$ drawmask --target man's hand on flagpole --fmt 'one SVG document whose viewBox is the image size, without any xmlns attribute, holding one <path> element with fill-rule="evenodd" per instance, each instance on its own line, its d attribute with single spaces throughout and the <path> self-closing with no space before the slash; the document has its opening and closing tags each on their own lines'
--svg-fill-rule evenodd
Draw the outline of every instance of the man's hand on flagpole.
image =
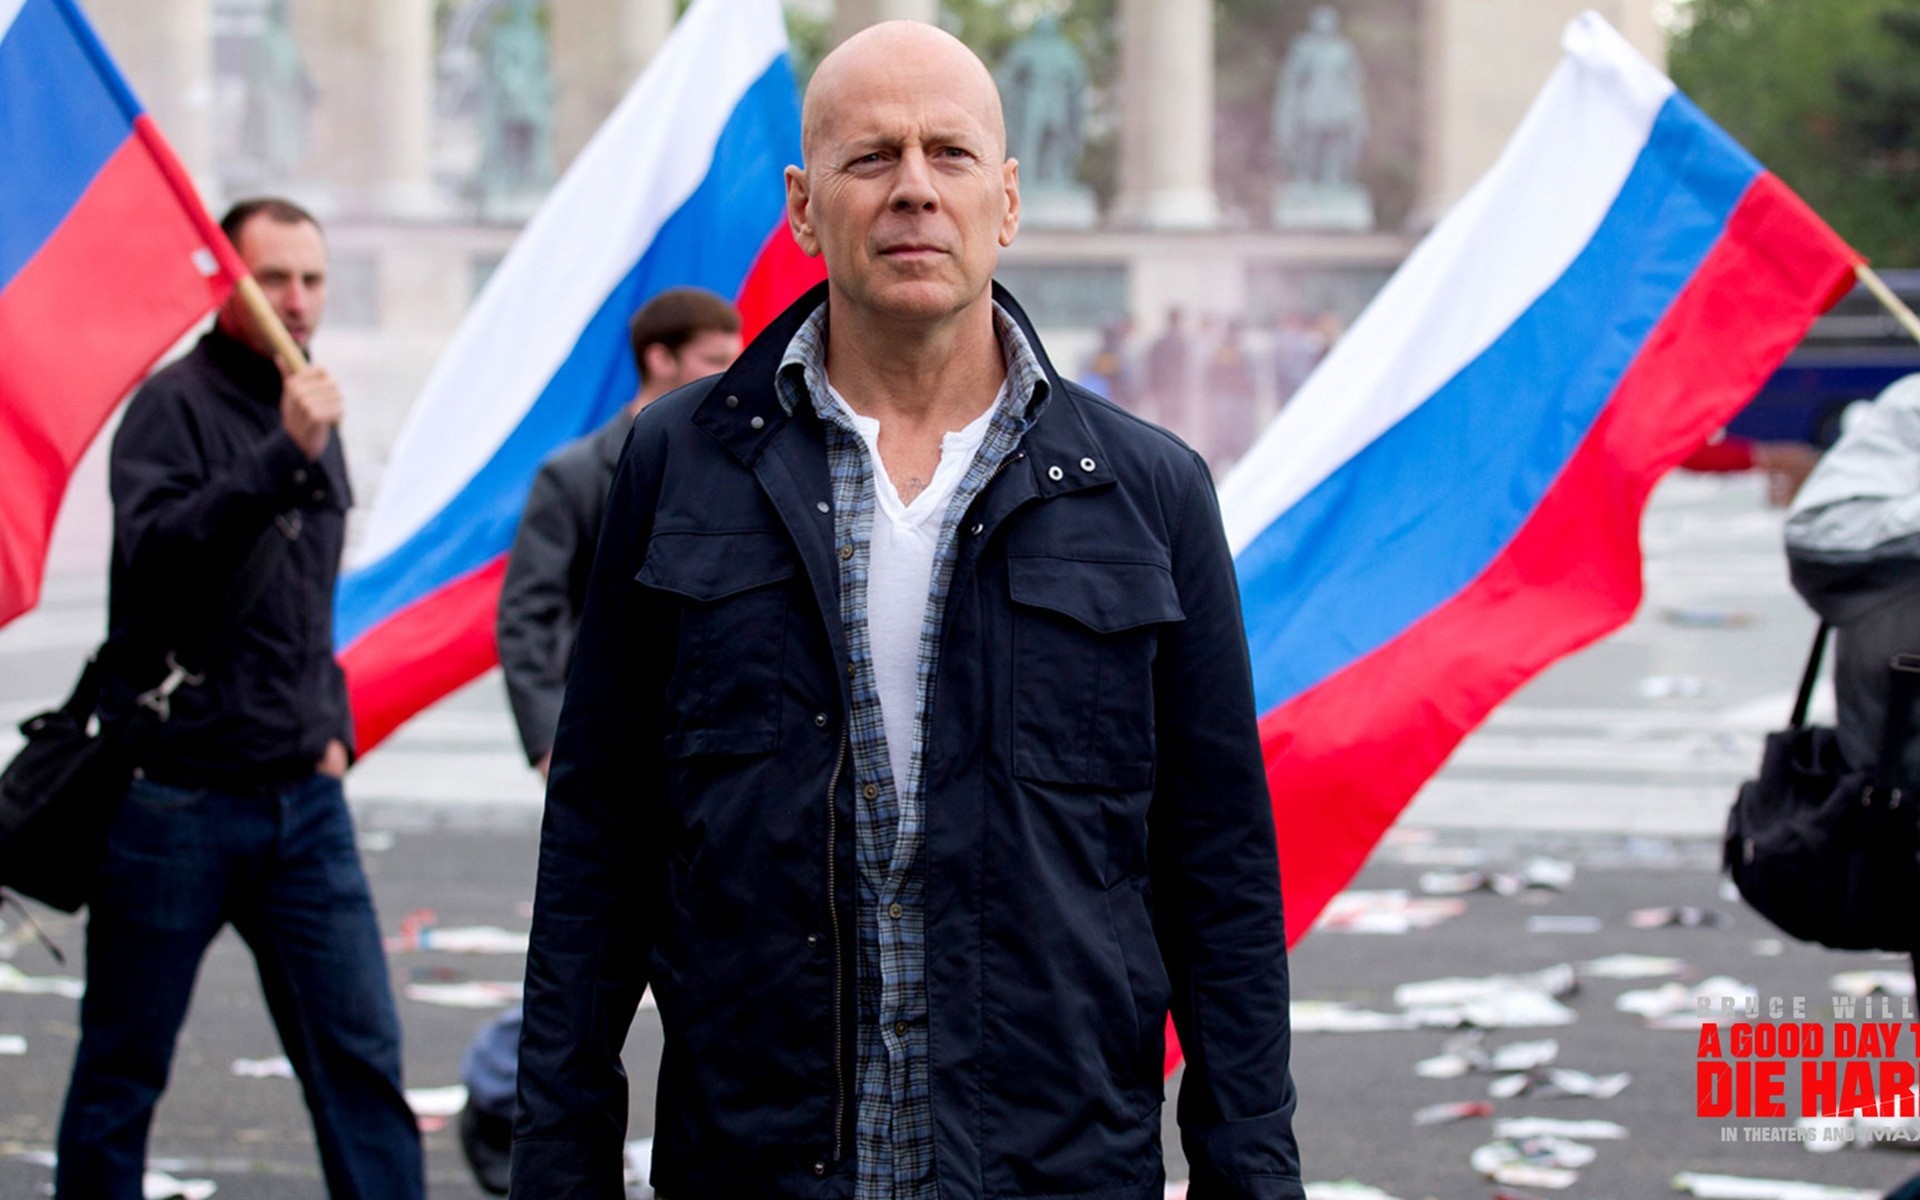
<svg viewBox="0 0 1920 1200">
<path fill-rule="evenodd" d="M 338 385 L 324 367 L 308 365 L 300 369 L 292 369 L 285 359 L 277 357 L 275 361 L 283 376 L 281 419 L 289 435 L 310 461 L 318 461 L 325 449 L 329 435 L 343 415 L 343 399 Z"/>
</svg>

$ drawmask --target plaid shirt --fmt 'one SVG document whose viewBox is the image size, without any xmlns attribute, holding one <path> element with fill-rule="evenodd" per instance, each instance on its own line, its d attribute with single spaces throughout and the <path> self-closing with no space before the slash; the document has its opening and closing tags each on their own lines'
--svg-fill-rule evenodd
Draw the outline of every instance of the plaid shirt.
<svg viewBox="0 0 1920 1200">
<path fill-rule="evenodd" d="M 937 1195 L 933 1159 L 933 1126 L 928 1066 L 923 777 L 924 731 L 960 520 L 990 479 L 1014 452 L 1049 388 L 1038 359 L 1016 322 L 996 304 L 993 319 L 1006 362 L 1008 388 L 941 521 L 927 606 L 919 641 L 913 748 L 901 792 L 895 791 L 876 683 L 867 613 L 867 586 L 875 502 L 875 466 L 862 437 L 826 390 L 827 308 L 818 308 L 793 337 L 780 366 L 775 388 L 789 415 L 805 396 L 823 421 L 835 514 L 835 544 L 840 547 L 841 614 L 849 647 L 851 706 L 849 733 L 856 801 L 857 909 L 856 1200 L 933 1200 Z"/>
</svg>

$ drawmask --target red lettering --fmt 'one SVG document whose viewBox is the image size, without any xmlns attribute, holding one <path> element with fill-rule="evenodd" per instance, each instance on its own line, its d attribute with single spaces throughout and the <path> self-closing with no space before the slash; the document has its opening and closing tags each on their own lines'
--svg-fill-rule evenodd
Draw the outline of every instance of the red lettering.
<svg viewBox="0 0 1920 1200">
<path fill-rule="evenodd" d="M 1696 1113 L 1700 1117 L 1725 1117 L 1731 1115 L 1734 1101 L 1733 1092 L 1733 1069 L 1728 1063 L 1716 1062 L 1699 1062 L 1697 1069 Z"/>
<path fill-rule="evenodd" d="M 1838 1071 L 1836 1063 L 1829 1061 L 1809 1061 L 1801 1063 L 1801 1115 L 1808 1117 L 1818 1116 L 1830 1117 L 1838 1114 Z"/>
<path fill-rule="evenodd" d="M 1723 1056 L 1717 1024 L 1709 1023 L 1701 1026 L 1700 1037 L 1696 1052 L 1698 1058 L 1719 1058 Z"/>
</svg>

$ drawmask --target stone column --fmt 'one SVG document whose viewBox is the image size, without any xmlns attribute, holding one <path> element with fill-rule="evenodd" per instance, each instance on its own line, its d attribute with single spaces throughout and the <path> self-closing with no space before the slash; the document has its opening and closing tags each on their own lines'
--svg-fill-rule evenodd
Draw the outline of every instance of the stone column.
<svg viewBox="0 0 1920 1200">
<path fill-rule="evenodd" d="M 1423 0 L 1421 7 L 1422 71 L 1421 187 L 1410 223 L 1418 227 L 1431 226 L 1492 164 L 1561 57 L 1560 40 L 1564 26 L 1584 9 L 1594 8 L 1659 68 L 1666 64 L 1666 34 L 1655 18 L 1655 0 Z"/>
<path fill-rule="evenodd" d="M 100 36 L 141 101 L 217 213 L 218 201 L 212 150 L 213 50 L 210 0 L 175 0 L 166 4 L 145 0 L 88 0 L 87 11 Z"/>
<path fill-rule="evenodd" d="M 345 215 L 365 217 L 419 216 L 434 212 L 431 169 L 435 52 L 433 0 L 298 0 L 292 20 L 318 89 L 309 171 L 322 181 L 323 206 Z"/>
<path fill-rule="evenodd" d="M 674 0 L 549 0 L 549 23 L 553 78 L 556 86 L 554 153 L 556 171 L 562 173 L 623 97 L 670 32 L 675 20 Z"/>
<path fill-rule="evenodd" d="M 1202 229 L 1214 226 L 1219 212 L 1213 184 L 1214 108 L 1213 18 L 1211 0 L 1122 0 L 1123 129 L 1121 143 L 1121 192 L 1116 203 L 1116 217 L 1121 223 L 1167 229 Z"/>
<path fill-rule="evenodd" d="M 932 23 L 938 22 L 939 0 L 836 0 L 831 39 L 836 46 L 854 33 L 870 25 L 886 21 L 904 19 Z"/>
</svg>

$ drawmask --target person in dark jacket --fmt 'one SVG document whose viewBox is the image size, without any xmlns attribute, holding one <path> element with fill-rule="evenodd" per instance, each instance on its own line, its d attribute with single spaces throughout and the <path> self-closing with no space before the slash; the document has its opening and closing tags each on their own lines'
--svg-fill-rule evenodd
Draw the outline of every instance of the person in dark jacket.
<svg viewBox="0 0 1920 1200">
<path fill-rule="evenodd" d="M 825 257 L 828 279 L 772 324 L 722 377 L 665 396 L 638 416 L 610 494 L 552 762 L 527 973 L 511 1192 L 522 1200 L 620 1196 L 627 1085 L 618 1056 L 644 989 L 652 987 L 663 1031 L 650 1184 L 667 1200 L 772 1198 L 1158 1200 L 1165 1188 L 1159 1124 L 1169 1011 L 1187 1057 L 1179 1114 L 1194 1200 L 1293 1200 L 1303 1195 L 1293 1125 L 1286 954 L 1275 846 L 1233 568 L 1205 463 L 1173 437 L 1060 379 L 993 268 L 1019 226 L 1019 190 L 990 73 L 961 43 L 931 26 L 893 21 L 856 34 L 818 66 L 802 114 L 806 168 L 788 168 L 788 222 L 802 250 Z"/>
<path fill-rule="evenodd" d="M 661 396 L 692 381 L 723 371 L 740 352 L 740 315 L 731 303 L 704 288 L 669 288 L 640 308 L 628 325 L 640 386 L 634 398 L 600 429 L 561 448 L 543 462 L 530 491 L 508 561 L 497 617 L 497 643 L 510 703 L 528 762 L 547 777 L 573 640 L 578 627 L 608 488 L 634 415 Z M 462 1076 L 469 1099 L 458 1120 L 462 1149 L 482 1189 L 498 1195 L 507 1192 L 515 1070 L 522 1011 L 516 1005 L 481 1028 L 463 1059 Z"/>
<path fill-rule="evenodd" d="M 640 387 L 633 399 L 600 429 L 561 448 L 544 461 L 532 484 L 507 564 L 496 625 L 500 659 L 511 706 L 527 760 L 546 777 L 565 684 L 568 661 L 579 622 L 607 491 L 633 418 L 644 406 L 685 384 L 725 370 L 740 353 L 740 315 L 730 302 L 704 288 L 682 287 L 665 290 L 638 310 L 628 326 Z"/>
<path fill-rule="evenodd" d="M 339 387 L 322 366 L 290 371 L 235 300 L 188 355 L 150 378 L 131 402 L 111 448 L 114 541 L 109 600 L 111 681 L 104 702 L 108 715 L 128 710 L 166 674 L 169 656 L 190 674 L 165 702 L 168 713 L 115 818 L 89 911 L 80 1039 L 58 1137 L 56 1195 L 81 1200 L 138 1200 L 153 1108 L 164 1086 L 199 964 L 211 939 L 230 922 L 254 954 L 270 1013 L 305 1092 L 330 1196 L 390 1199 L 424 1195 L 418 1127 L 400 1086 L 400 1034 L 380 936 L 341 786 L 354 740 L 344 681 L 332 650 L 332 598 L 351 493 L 336 428 L 344 407 Z M 283 200 L 237 204 L 222 225 L 292 337 L 304 350 L 325 309 L 327 249 L 314 218 Z"/>
</svg>

